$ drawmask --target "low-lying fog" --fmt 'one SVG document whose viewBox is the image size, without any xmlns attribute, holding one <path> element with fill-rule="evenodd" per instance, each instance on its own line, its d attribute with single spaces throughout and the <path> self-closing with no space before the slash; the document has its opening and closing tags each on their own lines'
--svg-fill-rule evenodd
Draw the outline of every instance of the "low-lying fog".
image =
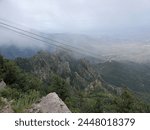
<svg viewBox="0 0 150 130">
<path fill-rule="evenodd" d="M 109 38 L 111 37 L 105 38 L 106 37 L 95 38 L 92 36 L 83 35 L 75 34 L 50 34 L 46 36 L 43 36 L 52 39 L 59 42 L 54 42 L 50 40 L 46 39 L 43 40 L 48 42 L 44 43 L 27 37 L 23 37 L 17 34 L 10 33 L 9 39 L 4 32 L 2 37 L 6 39 L 4 41 L 1 37 L 0 43 L 0 47 L 8 46 L 12 45 L 16 46 L 20 48 L 32 48 L 32 49 L 45 50 L 49 48 L 53 49 L 57 47 L 53 46 L 54 44 L 67 49 L 65 51 L 71 50 L 75 53 L 77 53 L 81 55 L 91 56 L 97 58 L 105 60 L 127 60 L 137 62 L 148 62 L 150 61 L 149 56 L 150 58 L 150 42 L 146 41 L 139 41 L 129 40 L 119 39 Z M 61 49 L 58 46 L 57 49 Z"/>
<path fill-rule="evenodd" d="M 103 0 L 60 0 L 20 0 L 0 0 L 0 47 L 14 45 L 25 48 L 37 48 L 44 49 L 48 48 L 49 44 L 54 44 L 70 50 L 75 50 L 75 53 L 79 53 L 93 56 L 101 59 L 102 58 L 106 60 L 129 60 L 139 62 L 149 62 L 150 52 L 150 12 L 150 0 L 124 0 L 126 1 L 114 0 L 109 1 Z M 24 36 L 21 34 L 16 34 L 14 31 L 10 30 L 10 26 L 3 25 L 3 23 L 22 29 L 32 32 L 39 33 L 37 34 L 51 39 L 51 40 L 40 38 L 41 41 L 37 41 L 38 37 L 34 35 L 35 39 Z M 44 43 L 43 40 L 49 43 Z M 53 40 L 57 42 L 51 41 Z M 50 47 L 54 47 L 53 45 Z"/>
</svg>

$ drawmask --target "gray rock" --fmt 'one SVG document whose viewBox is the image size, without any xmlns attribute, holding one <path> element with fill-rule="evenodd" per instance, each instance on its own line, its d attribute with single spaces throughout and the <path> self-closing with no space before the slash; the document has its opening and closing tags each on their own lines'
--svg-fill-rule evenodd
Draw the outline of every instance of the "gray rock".
<svg viewBox="0 0 150 130">
<path fill-rule="evenodd" d="M 11 105 L 13 101 L 8 101 L 6 98 L 0 97 L 0 99 L 3 103 L 3 106 L 1 106 L 0 111 L 0 113 L 14 113 L 13 109 L 12 109 Z"/>
<path fill-rule="evenodd" d="M 2 80 L 1 82 L 0 80 L 0 90 L 6 87 L 6 83 Z"/>
<path fill-rule="evenodd" d="M 5 106 L 4 107 L 0 112 L 1 113 L 14 113 L 14 110 L 13 112 L 12 108 L 10 104 L 8 104 Z"/>
<path fill-rule="evenodd" d="M 55 92 L 48 94 L 47 96 L 42 98 L 40 102 L 38 104 L 34 104 L 28 111 L 27 109 L 27 112 L 34 113 L 69 113 L 71 112 L 65 104 L 58 96 Z"/>
</svg>

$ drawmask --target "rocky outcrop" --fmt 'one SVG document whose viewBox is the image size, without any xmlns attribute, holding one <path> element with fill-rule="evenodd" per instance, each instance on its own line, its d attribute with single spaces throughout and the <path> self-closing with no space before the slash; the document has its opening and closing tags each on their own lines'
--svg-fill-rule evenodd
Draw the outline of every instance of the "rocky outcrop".
<svg viewBox="0 0 150 130">
<path fill-rule="evenodd" d="M 60 75 L 65 76 L 63 77 L 68 77 L 71 72 L 70 67 L 70 66 L 69 62 L 65 61 L 67 62 L 63 62 L 59 64 L 58 65 L 57 73 Z"/>
<path fill-rule="evenodd" d="M 0 90 L 6 87 L 6 83 L 2 80 L 1 82 L 0 80 Z"/>
<path fill-rule="evenodd" d="M 42 98 L 39 103 L 33 105 L 32 108 L 31 108 L 25 112 L 36 113 L 69 113 L 71 112 L 65 104 L 58 96 L 55 92 L 48 94 L 47 96 Z"/>
<path fill-rule="evenodd" d="M 0 97 L 2 98 L 0 98 L 1 104 L 0 109 L 0 113 L 13 113 L 14 112 L 11 105 L 12 101 L 9 101 L 5 98 Z"/>
<path fill-rule="evenodd" d="M 93 91 L 97 89 L 106 89 L 102 87 L 104 86 L 103 85 L 102 82 L 96 79 L 95 81 L 91 82 L 85 90 L 88 91 L 86 90 L 91 91 Z"/>
<path fill-rule="evenodd" d="M 7 104 L 7 106 L 6 104 L 0 112 L 1 113 L 14 113 L 14 112 L 10 104 Z"/>
</svg>

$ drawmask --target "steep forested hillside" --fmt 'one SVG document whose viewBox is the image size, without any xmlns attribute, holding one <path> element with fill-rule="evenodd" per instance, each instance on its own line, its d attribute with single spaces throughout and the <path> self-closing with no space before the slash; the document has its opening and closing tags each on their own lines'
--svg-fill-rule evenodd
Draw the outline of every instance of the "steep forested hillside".
<svg viewBox="0 0 150 130">
<path fill-rule="evenodd" d="M 108 67 L 102 64 L 92 64 L 87 60 L 85 58 L 79 59 L 73 57 L 64 52 L 49 53 L 44 51 L 41 51 L 36 55 L 30 58 L 18 58 L 14 61 L 6 59 L 0 56 L 0 82 L 3 82 L 7 85 L 3 88 L 0 87 L 0 111 L 4 106 L 8 105 L 12 107 L 13 111 L 18 112 L 23 112 L 27 109 L 31 107 L 31 105 L 37 101 L 42 97 L 46 95 L 51 92 L 56 92 L 59 96 L 67 105 L 72 112 L 150 112 L 150 108 L 149 105 L 137 97 L 137 96 L 130 86 L 122 87 L 121 85 L 110 82 L 106 79 L 101 71 L 103 67 Z M 124 83 L 122 78 L 121 81 L 118 76 L 118 83 Z M 120 68 L 120 76 L 123 70 Z M 117 70 L 114 74 L 116 77 Z M 117 80 L 117 78 L 113 81 Z"/>
<path fill-rule="evenodd" d="M 87 60 L 85 59 L 77 59 L 71 56 L 64 52 L 60 52 L 51 54 L 43 51 L 28 59 L 24 58 L 20 58 L 16 59 L 16 63 L 26 72 L 31 73 L 36 76 L 42 81 L 48 85 L 50 90 L 51 88 L 58 93 L 61 98 L 65 101 L 72 111 L 77 112 L 136 112 L 140 112 L 149 111 L 149 107 L 140 100 L 134 95 L 134 91 L 130 87 L 120 85 L 105 81 L 101 75 L 100 71 L 98 71 L 96 64 L 96 67 Z M 60 83 L 62 79 L 64 83 Z M 103 67 L 100 65 L 99 69 Z M 61 76 L 61 79 L 57 78 Z M 129 91 L 130 88 L 133 91 Z M 121 71 L 120 72 L 122 75 Z"/>
<path fill-rule="evenodd" d="M 27 73 L 24 73 L 15 63 L 15 62 L 5 59 L 1 56 L 0 57 L 0 82 L 5 82 L 7 86 L 4 87 L 6 88 L 1 88 L 0 91 L 0 104 L 4 104 L 0 107 L 1 110 L 2 108 L 2 106 L 7 105 L 11 103 L 12 107 L 15 110 L 13 111 L 19 112 L 23 111 L 25 109 L 41 97 L 43 91 L 44 84 L 36 77 L 31 74 Z"/>
<path fill-rule="evenodd" d="M 150 101 L 149 99 L 150 91 L 150 70 L 149 63 L 144 64 L 140 63 L 136 63 L 127 61 L 121 62 L 112 61 L 110 62 L 101 63 L 97 65 L 96 66 L 97 71 L 101 74 L 102 78 L 107 82 L 113 85 L 123 87 L 127 87 L 129 88 L 144 98 L 145 100 Z"/>
</svg>

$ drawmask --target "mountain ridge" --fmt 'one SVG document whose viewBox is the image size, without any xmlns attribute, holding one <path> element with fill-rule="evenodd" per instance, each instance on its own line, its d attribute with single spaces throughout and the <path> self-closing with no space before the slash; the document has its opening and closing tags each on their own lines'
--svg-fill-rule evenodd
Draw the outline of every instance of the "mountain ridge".
<svg viewBox="0 0 150 130">
<path fill-rule="evenodd" d="M 1 67 L 0 76 L 6 83 L 9 87 L 0 92 L 0 96 L 14 101 L 12 105 L 15 112 L 21 112 L 26 109 L 42 97 L 46 95 L 51 92 L 56 92 L 58 95 L 66 104 L 72 112 L 149 112 L 149 105 L 141 98 L 140 100 L 135 91 L 132 90 L 132 88 L 117 86 L 104 79 L 99 69 L 101 68 L 100 64 L 103 66 L 104 63 L 92 63 L 85 58 L 76 58 L 65 52 L 58 52 L 53 53 L 41 51 L 32 57 L 28 58 L 18 58 L 13 61 L 6 59 L 0 58 L 1 63 Z M 107 62 L 112 64 L 112 61 Z M 139 90 L 139 95 L 141 94 Z"/>
</svg>

